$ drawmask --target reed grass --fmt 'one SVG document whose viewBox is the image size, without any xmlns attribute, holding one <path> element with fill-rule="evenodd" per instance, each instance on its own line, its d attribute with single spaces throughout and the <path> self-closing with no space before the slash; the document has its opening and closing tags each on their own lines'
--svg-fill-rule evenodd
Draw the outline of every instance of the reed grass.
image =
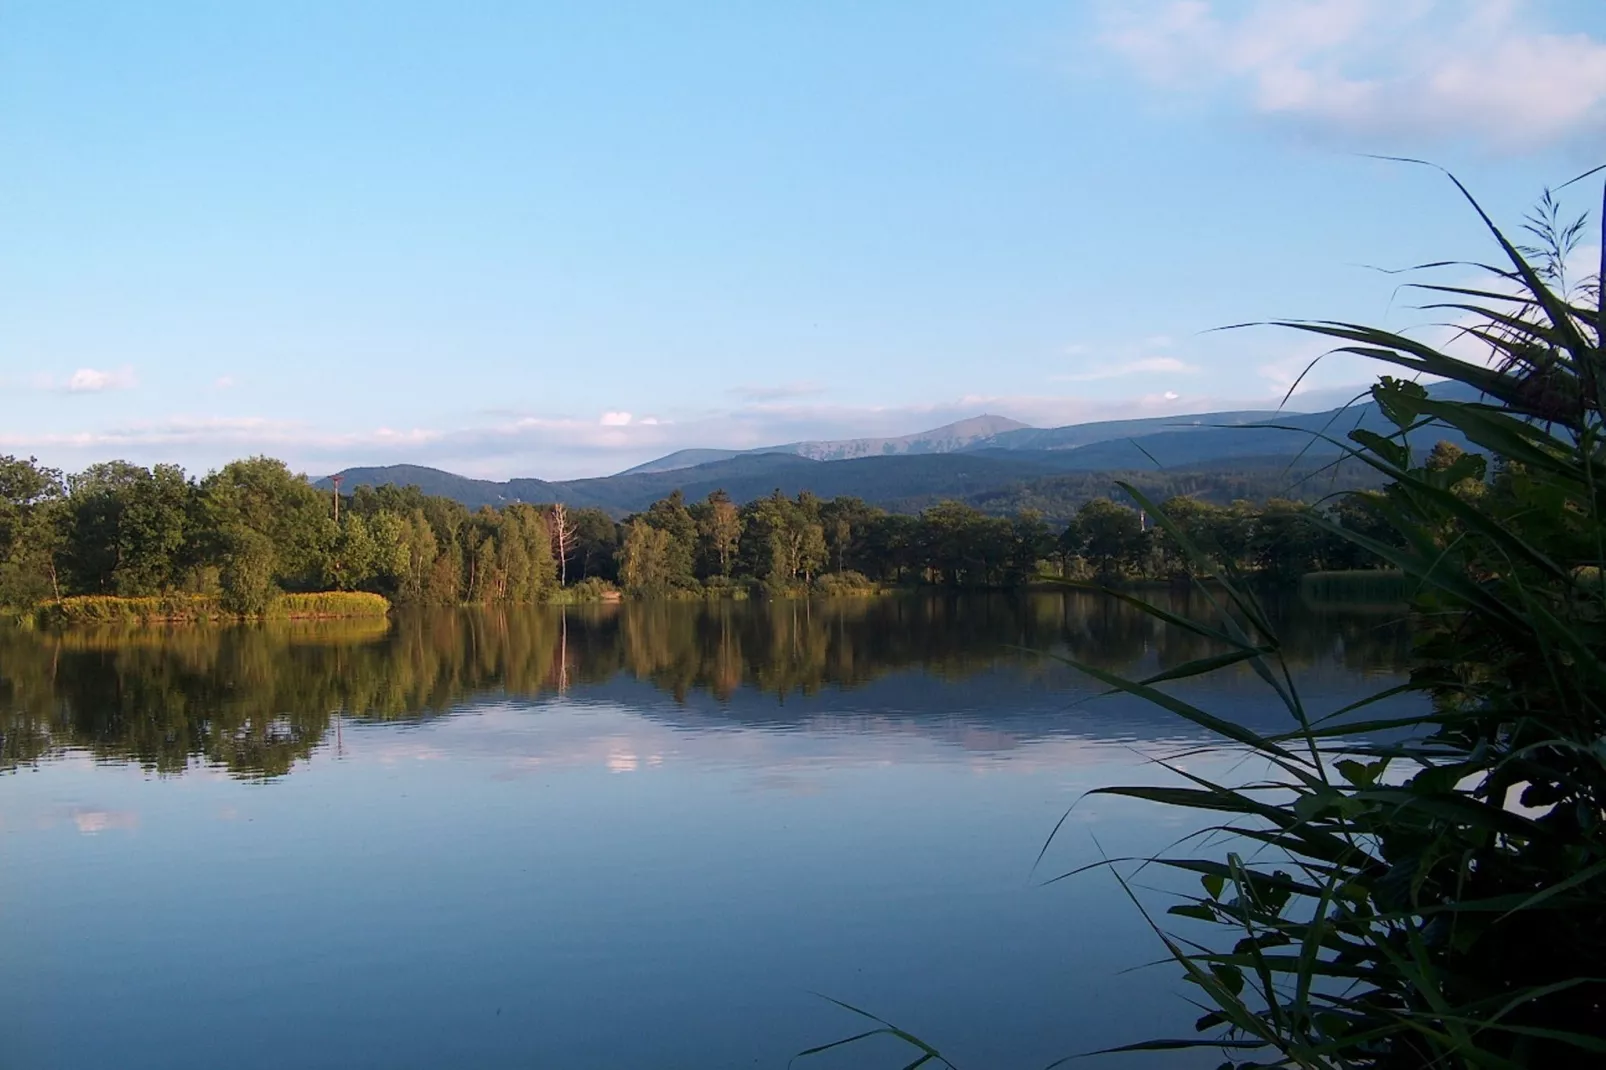
<svg viewBox="0 0 1606 1070">
<path fill-rule="evenodd" d="M 282 594 L 270 601 L 264 616 L 268 618 L 309 619 L 327 619 L 373 617 L 384 617 L 390 610 L 390 602 L 383 596 L 375 593 L 351 591 Z"/>
<path fill-rule="evenodd" d="M 76 596 L 45 603 L 36 609 L 34 617 L 38 624 L 53 627 L 103 624 L 136 625 L 168 623 L 194 623 L 245 619 L 241 615 L 228 611 L 218 596 L 199 594 L 167 594 L 142 597 L 99 596 Z M 383 596 L 365 592 L 316 592 L 278 595 L 271 600 L 263 613 L 255 615 L 258 619 L 330 619 L 382 617 L 389 613 L 390 603 Z"/>
<path fill-rule="evenodd" d="M 1395 569 L 1322 571 L 1307 574 L 1300 579 L 1300 594 L 1307 604 L 1317 607 L 1336 607 L 1405 606 L 1409 597 L 1409 589 L 1404 573 Z"/>
<path fill-rule="evenodd" d="M 1415 614 L 1416 660 L 1409 682 L 1339 710 L 1312 710 L 1299 691 L 1278 636 L 1243 577 L 1219 568 L 1137 487 L 1122 486 L 1186 551 L 1213 613 L 1193 620 L 1119 590 L 1107 594 L 1215 645 L 1219 652 L 1146 679 L 1129 679 L 1077 660 L 1070 663 L 1114 692 L 1139 696 L 1212 733 L 1223 750 L 1256 757 L 1270 774 L 1227 784 L 1169 763 L 1175 786 L 1109 786 L 1095 792 L 1194 812 L 1204 829 L 1175 854 L 1094 863 L 1114 873 L 1198 997 L 1196 1036 L 1142 1040 L 1093 1054 L 1217 1049 L 1223 1070 L 1259 1067 L 1487 1070 L 1606 1065 L 1606 578 L 1606 351 L 1606 309 L 1599 276 L 1572 287 L 1566 270 L 1584 224 L 1562 222 L 1549 195 L 1524 227 L 1533 244 L 1519 245 L 1500 229 L 1460 182 L 1449 176 L 1500 250 L 1500 262 L 1473 266 L 1492 280 L 1487 286 L 1416 283 L 1432 308 L 1456 320 L 1455 341 L 1480 343 L 1488 359 L 1472 361 L 1410 336 L 1349 322 L 1282 321 L 1280 326 L 1333 340 L 1336 349 L 1475 388 L 1477 401 L 1445 400 L 1406 378 L 1382 377 L 1371 394 L 1395 429 L 1388 435 L 1356 430 L 1333 443 L 1389 480 L 1387 491 L 1366 500 L 1388 535 L 1367 535 L 1314 516 L 1312 521 L 1368 550 L 1396 570 Z M 1288 711 L 1288 730 L 1267 736 L 1168 693 L 1164 683 L 1248 664 Z M 1199 884 L 1167 913 L 1199 924 L 1175 933 L 1138 898 L 1132 878 L 1140 867 L 1163 867 Z M 1454 430 L 1485 453 L 1414 458 L 1407 437 L 1436 427 Z M 1389 717 L 1376 711 L 1381 701 L 1414 694 L 1419 711 Z M 915 1068 L 941 1059 L 925 1041 L 912 1041 Z"/>
</svg>

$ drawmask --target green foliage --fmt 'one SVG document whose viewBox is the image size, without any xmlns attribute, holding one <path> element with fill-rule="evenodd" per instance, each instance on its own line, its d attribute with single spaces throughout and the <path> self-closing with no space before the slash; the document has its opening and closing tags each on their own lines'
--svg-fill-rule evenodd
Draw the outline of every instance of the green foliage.
<svg viewBox="0 0 1606 1070">
<path fill-rule="evenodd" d="M 1275 775 L 1262 782 L 1223 785 L 1176 768 L 1186 787 L 1102 789 L 1200 812 L 1238 846 L 1223 856 L 1162 857 L 1150 863 L 1199 876 L 1203 889 L 1170 913 L 1214 925 L 1220 939 L 1155 931 L 1213 1009 L 1199 1021 L 1202 1039 L 1174 1043 L 1245 1051 L 1252 1060 L 1225 1066 L 1374 1067 L 1594 1066 L 1606 1052 L 1606 712 L 1606 416 L 1601 389 L 1606 304 L 1560 287 L 1567 250 L 1557 231 L 1540 228 L 1542 263 L 1533 263 L 1484 216 L 1507 264 L 1486 267 L 1497 286 L 1424 286 L 1440 307 L 1477 321 L 1467 332 L 1490 347 L 1491 363 L 1469 363 L 1402 334 L 1346 323 L 1285 324 L 1338 341 L 1341 349 L 1475 387 L 1478 401 L 1435 400 L 1416 383 L 1385 376 L 1372 391 L 1395 433 L 1353 432 L 1351 454 L 1391 481 L 1364 505 L 1377 524 L 1365 532 L 1317 516 L 1316 525 L 1393 564 L 1416 609 L 1417 649 L 1410 689 L 1431 701 L 1426 712 L 1394 719 L 1364 719 L 1356 708 L 1317 717 L 1295 689 L 1278 637 L 1253 597 L 1227 580 L 1218 620 L 1174 623 L 1218 642 L 1226 654 L 1199 662 L 1192 673 L 1234 660 L 1253 664 L 1288 708 L 1293 727 L 1283 737 L 1260 736 L 1165 695 L 1146 683 L 1087 668 L 1112 688 L 1152 699 L 1268 763 Z M 1451 430 L 1499 460 L 1491 481 L 1482 457 L 1443 443 L 1418 462 L 1406 442 L 1423 427 Z M 1162 515 L 1202 575 L 1215 574 L 1210 558 Z M 1267 526 L 1280 526 L 1293 508 L 1268 510 Z"/>
<path fill-rule="evenodd" d="M 998 517 L 959 501 L 937 501 L 916 516 L 889 513 L 852 496 L 823 501 L 806 492 L 790 498 L 778 491 L 740 506 L 719 489 L 692 504 L 675 492 L 621 525 L 598 509 L 565 510 L 563 562 L 558 561 L 556 507 L 517 503 L 475 511 L 412 487 L 359 486 L 347 500 L 326 496 L 274 459 L 258 457 L 234 462 L 196 482 L 174 466 L 142 467 L 118 460 L 96 465 L 67 479 L 30 461 L 0 460 L 0 609 L 27 611 L 48 598 L 94 594 L 153 596 L 181 593 L 219 595 L 231 613 L 261 614 L 278 592 L 369 591 L 407 605 L 507 605 L 566 600 L 563 578 L 621 586 L 634 597 L 744 597 L 757 591 L 790 597 L 807 594 L 825 573 L 862 574 L 875 589 L 933 584 L 957 588 L 1013 588 L 1033 583 L 1053 566 L 1063 575 L 1138 578 L 1168 575 L 1177 569 L 1175 549 L 1105 497 L 1084 505 L 1088 523 L 1058 536 L 1048 517 L 1032 509 Z M 1307 507 L 1278 502 L 1277 525 L 1246 502 L 1224 508 L 1189 497 L 1171 501 L 1222 527 L 1222 557 L 1245 571 L 1261 568 L 1295 575 L 1306 568 L 1369 566 L 1372 560 L 1330 554 L 1332 542 L 1305 524 Z"/>
<path fill-rule="evenodd" d="M 1123 487 L 1166 533 L 1161 554 L 1184 562 L 1212 606 L 1210 615 L 1189 615 L 1113 590 L 1109 595 L 1213 649 L 1143 680 L 1071 657 L 1064 660 L 1111 689 L 1151 701 L 1268 771 L 1259 778 L 1225 784 L 1164 760 L 1177 786 L 1113 786 L 1093 791 L 1191 811 L 1205 827 L 1183 841 L 1202 853 L 1105 861 L 1203 1002 L 1197 1037 L 1141 1041 L 1110 1052 L 1209 1049 L 1225 1054 L 1222 1070 L 1277 1066 L 1317 1070 L 1597 1066 L 1606 1061 L 1606 656 L 1606 292 L 1600 275 L 1569 291 L 1564 268 L 1582 225 L 1559 226 L 1551 198 L 1528 224 L 1538 250 L 1519 250 L 1467 196 L 1506 257 L 1485 286 L 1423 284 L 1436 308 L 1475 322 L 1462 334 L 1488 346 L 1490 361 L 1468 362 L 1407 335 L 1339 321 L 1281 325 L 1337 341 L 1339 350 L 1473 387 L 1475 402 L 1432 397 L 1416 382 L 1384 376 L 1371 391 L 1393 432 L 1355 429 L 1341 448 L 1388 481 L 1383 493 L 1357 496 L 1350 511 L 1316 512 L 1293 503 L 1272 503 L 1254 522 L 1247 544 L 1260 567 L 1282 573 L 1329 535 L 1391 565 L 1415 608 L 1416 647 L 1410 684 L 1324 714 L 1308 707 L 1296 684 L 1287 643 L 1193 507 L 1161 509 L 1136 485 Z M 1289 730 L 1268 736 L 1169 694 L 1162 682 L 1250 666 L 1288 711 Z M 1200 887 L 1168 911 L 1189 928 L 1168 932 L 1142 905 L 1127 862 L 1184 875 Z M 1131 529 L 1118 508 L 1087 506 L 1073 529 L 1094 561 L 1114 566 L 1127 539 L 1097 533 Z M 1442 444 L 1417 461 L 1411 443 L 1423 433 L 1467 441 L 1497 460 L 1492 479 L 1484 457 Z M 1414 713 L 1381 717 L 1370 708 L 1405 691 L 1422 701 Z M 881 1023 L 917 1051 L 916 1066 L 934 1061 L 935 1048 Z"/>
<path fill-rule="evenodd" d="M 241 615 L 254 615 L 262 613 L 277 592 L 274 577 L 276 569 L 276 549 L 270 537 L 243 525 L 235 529 L 226 536 L 220 580 L 222 605 L 229 612 Z"/>
<path fill-rule="evenodd" d="M 185 565 L 186 532 L 195 511 L 195 489 L 177 466 L 161 465 L 149 470 L 119 460 L 93 466 L 68 480 L 70 491 L 65 505 L 70 553 L 68 566 L 75 589 L 130 595 L 150 594 L 175 587 Z"/>
<path fill-rule="evenodd" d="M 580 579 L 595 578 L 607 581 L 617 581 L 617 553 L 619 538 L 618 524 L 604 511 L 596 507 L 571 511 L 569 519 L 575 530 L 575 557 L 570 566 L 577 566 Z"/>
<path fill-rule="evenodd" d="M 673 588 L 676 575 L 677 555 L 672 555 L 673 535 L 665 528 L 654 525 L 644 518 L 637 518 L 630 523 L 621 549 L 620 580 L 625 590 L 635 596 L 660 596 L 666 594 Z"/>
<path fill-rule="evenodd" d="M 738 550 L 744 525 L 739 509 L 723 491 L 716 491 L 709 494 L 706 500 L 692 507 L 703 558 L 700 563 L 702 571 L 720 577 L 730 577 L 733 560 Z"/>
<path fill-rule="evenodd" d="M 1075 536 L 1081 554 L 1088 558 L 1100 576 L 1116 576 L 1138 566 L 1143 525 L 1136 511 L 1106 498 L 1094 498 L 1078 511 L 1074 524 Z"/>
<path fill-rule="evenodd" d="M 57 563 L 63 541 L 61 534 L 63 486 L 60 472 L 38 465 L 36 459 L 21 460 L 10 456 L 0 456 L 0 606 L 25 607 L 61 592 Z"/>
<path fill-rule="evenodd" d="M 849 571 L 827 573 L 816 578 L 813 585 L 813 590 L 820 595 L 829 597 L 872 594 L 880 592 L 881 588 L 859 572 Z"/>
<path fill-rule="evenodd" d="M 324 586 L 338 590 L 354 590 L 372 581 L 381 566 L 381 553 L 379 544 L 371 533 L 368 522 L 359 514 L 349 514 L 340 521 L 337 535 L 323 563 Z"/>
<path fill-rule="evenodd" d="M 336 535 L 329 500 L 280 461 L 264 456 L 231 462 L 199 482 L 200 510 L 209 531 L 225 556 L 225 574 L 234 569 L 240 598 L 259 600 L 271 584 L 281 584 L 289 590 L 306 590 L 322 585 L 322 553 Z M 266 586 L 260 574 L 265 567 L 269 573 Z M 229 597 L 230 581 L 224 579 L 225 595 Z"/>
<path fill-rule="evenodd" d="M 592 575 L 558 592 L 557 600 L 570 603 L 596 603 L 616 599 L 619 592 L 613 584 Z"/>
</svg>

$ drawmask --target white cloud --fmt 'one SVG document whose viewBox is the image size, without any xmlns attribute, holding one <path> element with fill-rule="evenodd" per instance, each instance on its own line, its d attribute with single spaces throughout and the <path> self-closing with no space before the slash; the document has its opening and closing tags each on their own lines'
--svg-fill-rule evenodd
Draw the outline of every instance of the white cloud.
<svg viewBox="0 0 1606 1070">
<path fill-rule="evenodd" d="M 1598 131 L 1606 120 L 1606 43 L 1587 34 L 1550 32 L 1539 25 L 1528 0 L 1153 0 L 1107 7 L 1101 42 L 1157 87 L 1194 92 L 1215 88 L 1242 99 L 1262 115 L 1289 121 L 1313 132 L 1363 140 L 1419 144 L 1426 139 L 1465 139 L 1503 149 L 1529 149 Z"/>
<path fill-rule="evenodd" d="M 633 416 L 629 412 L 615 411 L 603 413 L 598 423 L 605 427 L 624 427 L 630 425 Z"/>
<path fill-rule="evenodd" d="M 220 377 L 215 380 L 213 385 L 216 390 L 226 390 L 232 388 L 237 384 L 232 376 L 225 375 Z"/>
<path fill-rule="evenodd" d="M 382 427 L 368 432 L 320 433 L 301 422 L 254 417 L 195 417 L 176 416 L 165 420 L 142 422 L 97 430 L 35 434 L 0 433 L 0 448 L 49 448 L 96 453 L 99 460 L 112 451 L 131 449 L 173 450 L 193 447 L 242 451 L 268 450 L 295 451 L 362 447 L 372 445 L 395 447 L 424 445 L 442 439 L 442 432 L 425 429 L 398 431 Z"/>
<path fill-rule="evenodd" d="M 131 389 L 138 384 L 131 366 L 113 370 L 102 370 L 91 368 L 80 368 L 73 373 L 60 388 L 69 393 L 89 393 Z"/>
<path fill-rule="evenodd" d="M 1094 382 L 1145 374 L 1195 374 L 1199 369 L 1177 358 L 1171 357 L 1148 357 L 1122 363 L 1110 364 L 1081 372 L 1051 376 L 1052 381 L 1069 382 Z"/>
<path fill-rule="evenodd" d="M 475 477 L 564 479 L 608 474 L 685 447 L 744 449 L 808 440 L 895 436 L 926 430 L 983 413 L 1006 415 L 1040 427 L 1149 415 L 1269 406 L 1240 397 L 1171 392 L 1103 399 L 1081 393 L 1037 395 L 969 395 L 933 403 L 891 406 L 824 404 L 764 404 L 632 418 L 629 423 L 605 423 L 596 418 L 498 412 L 457 427 L 339 429 L 302 421 L 249 416 L 217 417 L 180 416 L 87 429 L 27 433 L 0 429 L 0 453 L 35 453 L 46 462 L 69 470 L 117 456 L 139 463 L 173 462 L 200 473 L 237 457 L 263 453 L 284 459 L 294 470 L 320 474 L 355 465 L 423 464 Z"/>
</svg>

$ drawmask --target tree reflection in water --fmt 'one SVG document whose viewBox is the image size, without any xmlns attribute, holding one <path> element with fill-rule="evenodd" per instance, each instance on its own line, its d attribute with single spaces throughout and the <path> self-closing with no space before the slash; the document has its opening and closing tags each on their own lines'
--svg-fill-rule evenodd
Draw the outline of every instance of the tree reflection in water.
<svg viewBox="0 0 1606 1070">
<path fill-rule="evenodd" d="M 1071 592 L 1008 596 L 936 595 L 807 602 L 643 602 L 596 606 L 418 612 L 383 621 L 298 623 L 44 632 L 0 629 L 0 769 L 13 770 L 71 748 L 173 775 L 200 761 L 252 779 L 284 775 L 322 744 L 341 718 L 390 721 L 443 716 L 475 702 L 504 696 L 528 700 L 563 692 L 580 697 L 622 677 L 643 681 L 681 703 L 698 691 L 726 704 L 739 695 L 768 696 L 772 709 L 789 696 L 860 687 L 891 673 L 916 671 L 941 681 L 960 681 L 989 671 L 1070 684 L 1070 672 L 1048 655 L 1066 652 L 1116 671 L 1173 666 L 1210 653 L 1203 642 L 1101 595 Z M 1286 598 L 1269 605 L 1294 665 L 1356 675 L 1399 670 L 1408 660 L 1408 634 L 1396 614 L 1319 612 Z M 1173 609 L 1192 615 L 1208 611 L 1197 591 L 1172 593 Z"/>
</svg>

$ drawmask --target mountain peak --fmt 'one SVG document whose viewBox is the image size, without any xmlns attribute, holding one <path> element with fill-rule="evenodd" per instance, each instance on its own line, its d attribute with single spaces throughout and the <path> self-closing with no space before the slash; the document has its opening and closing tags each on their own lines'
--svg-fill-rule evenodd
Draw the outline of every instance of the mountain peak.
<svg viewBox="0 0 1606 1070">
<path fill-rule="evenodd" d="M 1029 427 L 1019 422 L 992 414 L 983 414 L 924 431 L 902 436 L 794 443 L 774 448 L 771 452 L 791 452 L 817 460 L 838 460 L 881 455 L 945 453 L 958 451 L 977 442 L 1007 431 Z"/>
<path fill-rule="evenodd" d="M 835 440 L 804 441 L 747 450 L 685 449 L 629 469 L 619 474 L 640 474 L 678 470 L 748 454 L 792 454 L 816 460 L 842 460 L 869 456 L 955 452 L 1005 432 L 1033 429 L 1030 425 L 1002 416 L 984 413 L 932 429 L 902 436 Z"/>
<path fill-rule="evenodd" d="M 922 437 L 934 436 L 944 432 L 949 432 L 959 435 L 987 436 L 1014 430 L 1032 429 L 1032 425 L 1000 415 L 986 413 L 961 420 L 930 431 L 921 433 Z"/>
</svg>

